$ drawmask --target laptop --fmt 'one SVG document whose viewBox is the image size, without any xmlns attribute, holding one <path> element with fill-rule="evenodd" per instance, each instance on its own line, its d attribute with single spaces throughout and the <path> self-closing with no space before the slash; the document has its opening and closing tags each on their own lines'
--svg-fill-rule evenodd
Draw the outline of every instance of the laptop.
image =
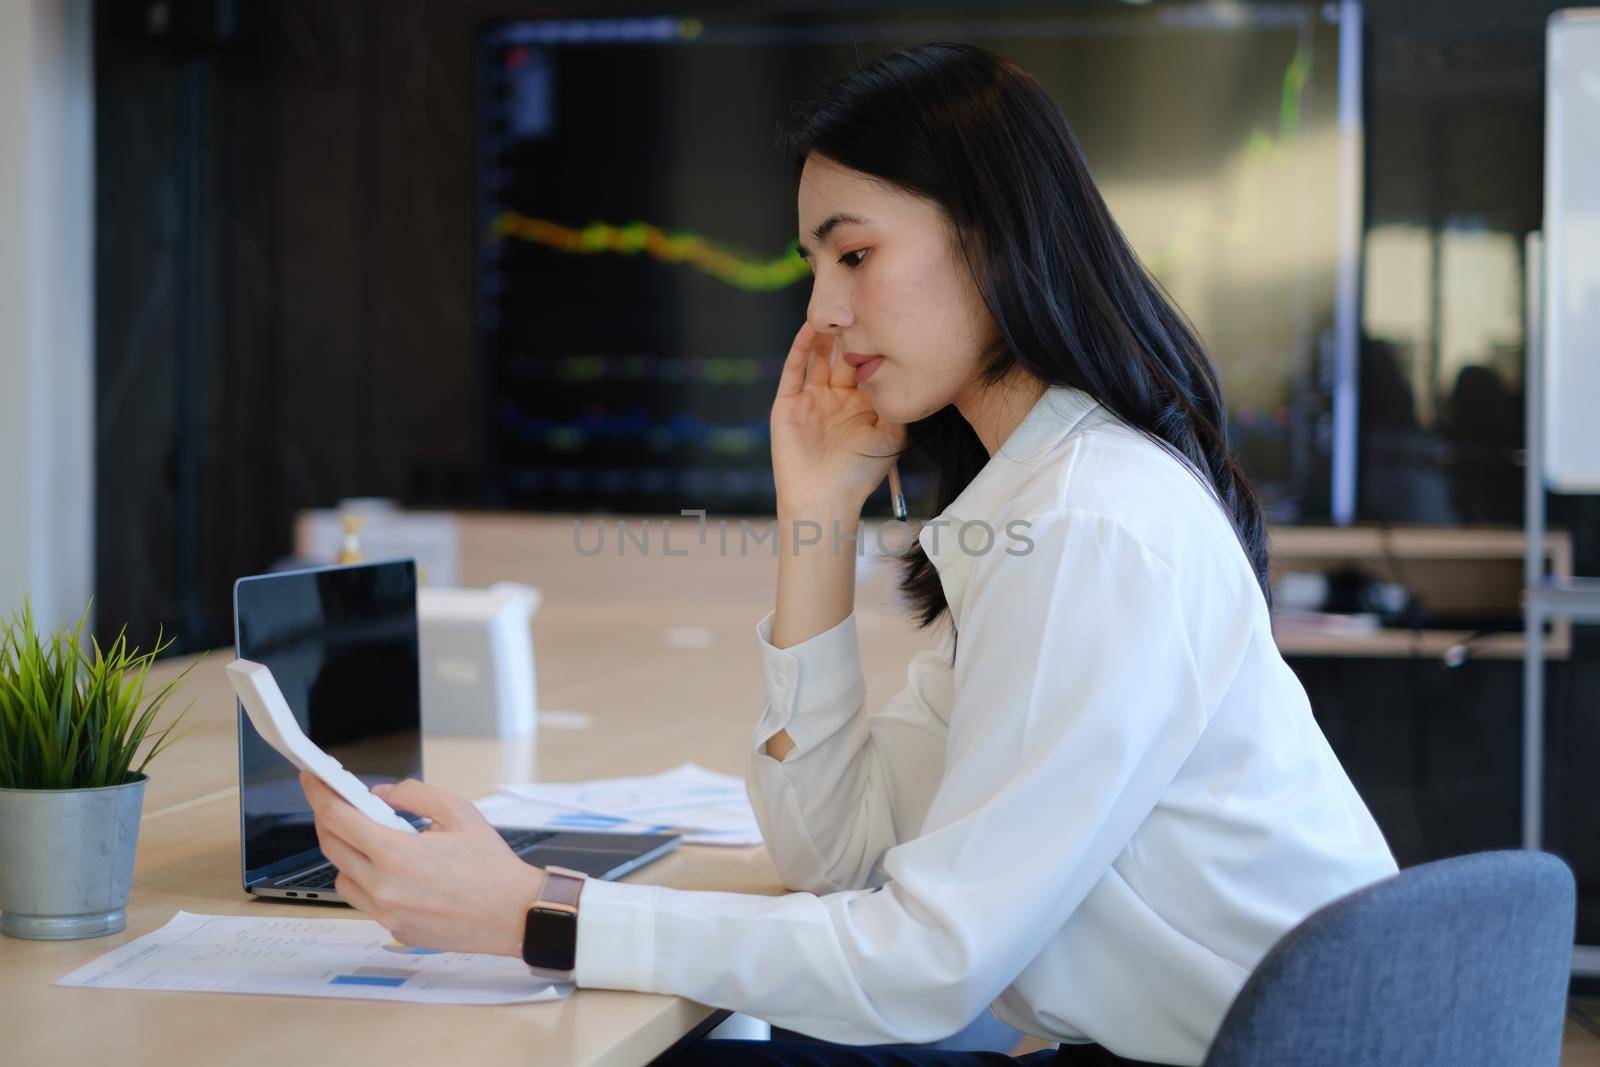
<svg viewBox="0 0 1600 1067">
<path fill-rule="evenodd" d="M 419 655 L 415 562 L 410 559 L 282 572 L 238 579 L 234 589 L 236 655 L 268 666 L 307 736 L 369 786 L 423 776 Z M 295 767 L 257 734 L 241 704 L 236 705 L 238 720 L 242 882 L 246 891 L 263 897 L 348 903 L 332 888 L 337 872 L 317 846 L 314 822 Z M 531 865 L 568 867 L 602 879 L 617 878 L 664 855 L 677 846 L 678 835 L 556 831 L 495 827 L 515 853 Z M 400 814 L 420 830 L 429 825 L 425 818 L 402 810 Z"/>
</svg>

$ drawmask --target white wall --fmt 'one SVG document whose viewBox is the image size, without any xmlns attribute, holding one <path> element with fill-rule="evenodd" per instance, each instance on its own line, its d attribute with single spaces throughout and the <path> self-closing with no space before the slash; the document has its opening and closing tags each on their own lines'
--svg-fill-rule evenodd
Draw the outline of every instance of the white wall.
<svg viewBox="0 0 1600 1067">
<path fill-rule="evenodd" d="M 0 613 L 10 614 L 28 593 L 42 622 L 73 621 L 81 613 L 93 590 L 93 96 L 90 0 L 0 0 Z"/>
</svg>

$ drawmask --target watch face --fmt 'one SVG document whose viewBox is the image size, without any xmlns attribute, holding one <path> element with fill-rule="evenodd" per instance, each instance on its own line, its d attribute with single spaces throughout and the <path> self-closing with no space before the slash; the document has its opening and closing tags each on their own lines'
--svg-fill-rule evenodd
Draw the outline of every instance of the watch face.
<svg viewBox="0 0 1600 1067">
<path fill-rule="evenodd" d="M 554 971 L 569 972 L 575 968 L 576 932 L 576 915 L 569 911 L 534 907 L 527 910 L 523 946 L 523 958 L 528 965 Z"/>
</svg>

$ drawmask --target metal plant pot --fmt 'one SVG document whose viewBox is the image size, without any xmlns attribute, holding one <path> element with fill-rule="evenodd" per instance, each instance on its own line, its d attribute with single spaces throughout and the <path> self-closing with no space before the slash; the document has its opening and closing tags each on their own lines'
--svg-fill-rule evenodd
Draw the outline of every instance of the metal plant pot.
<svg viewBox="0 0 1600 1067">
<path fill-rule="evenodd" d="M 0 789 L 0 934 L 35 940 L 61 940 L 94 937 L 124 930 L 147 775 L 140 773 L 134 781 L 111 787 L 58 790 Z"/>
</svg>

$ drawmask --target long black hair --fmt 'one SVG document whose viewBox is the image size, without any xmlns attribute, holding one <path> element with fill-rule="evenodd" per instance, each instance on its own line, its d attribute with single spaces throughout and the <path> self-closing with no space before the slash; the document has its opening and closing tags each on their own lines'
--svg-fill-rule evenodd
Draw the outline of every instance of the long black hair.
<svg viewBox="0 0 1600 1067">
<path fill-rule="evenodd" d="M 827 84 L 813 99 L 797 104 L 780 130 L 779 146 L 799 173 L 813 153 L 921 196 L 942 208 L 996 328 L 980 362 L 979 381 L 986 387 L 1000 383 L 1017 365 L 1043 383 L 1074 386 L 1181 458 L 1213 492 L 1231 522 L 1269 604 L 1267 533 L 1258 496 L 1227 449 L 1227 414 L 1214 367 L 1194 330 L 1138 260 L 1094 184 L 1075 137 L 1061 112 L 1036 80 L 1012 62 L 978 46 L 934 42 L 887 52 Z M 947 507 L 991 458 L 976 433 L 953 405 L 908 427 L 908 446 L 929 457 L 937 474 L 936 511 Z M 919 544 L 913 541 L 903 563 L 902 589 L 921 627 L 934 623 L 948 608 L 936 571 Z"/>
</svg>

